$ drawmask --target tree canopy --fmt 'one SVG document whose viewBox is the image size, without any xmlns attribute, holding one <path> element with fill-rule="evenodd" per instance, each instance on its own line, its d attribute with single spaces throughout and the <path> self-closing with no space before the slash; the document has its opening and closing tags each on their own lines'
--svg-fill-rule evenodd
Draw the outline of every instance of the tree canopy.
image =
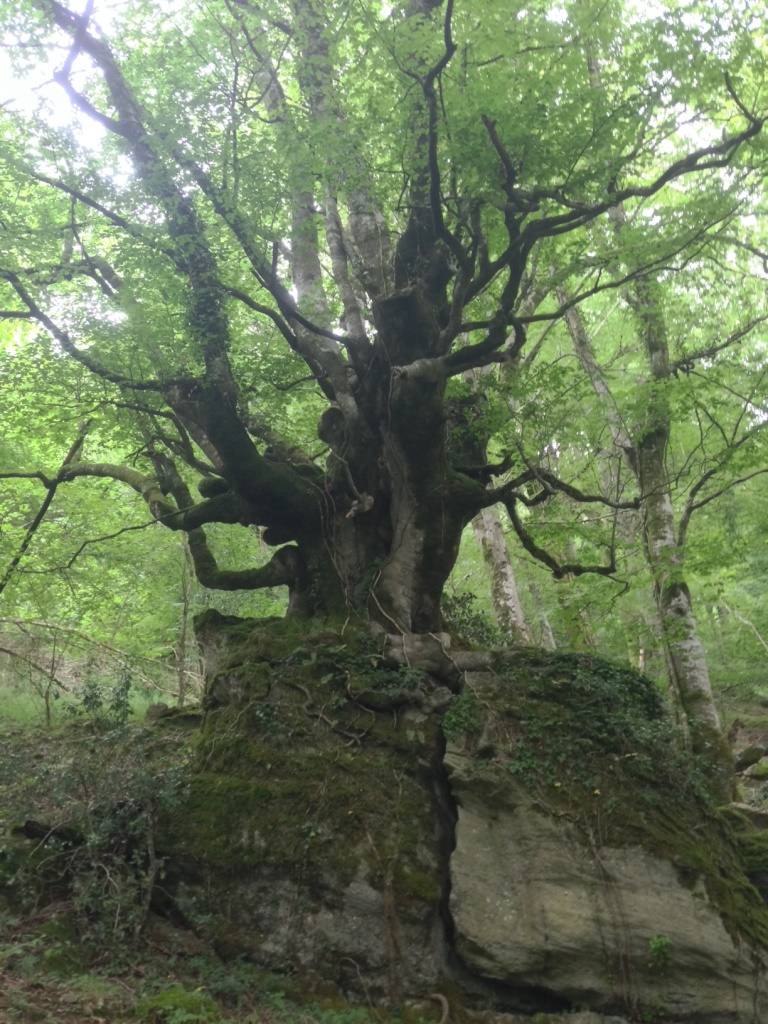
<svg viewBox="0 0 768 1024">
<path fill-rule="evenodd" d="M 612 602 L 634 573 L 647 571 L 671 671 L 690 719 L 710 699 L 686 581 L 724 537 L 749 529 L 733 503 L 736 490 L 760 506 L 765 410 L 765 26 L 754 4 L 667 0 L 657 3 L 410 1 L 393 5 L 329 0 L 93 3 L 71 9 L 55 0 L 27 0 L 2 11 L 2 43 L 20 84 L 0 113 L 0 364 L 6 432 L 0 444 L 5 570 L 0 586 L 42 587 L 90 558 L 104 590 L 135 571 L 120 562 L 120 541 L 153 523 L 186 536 L 196 576 L 205 588 L 236 592 L 288 586 L 291 613 L 370 617 L 394 634 L 435 632 L 444 626 L 440 603 L 466 525 L 483 510 L 501 507 L 522 555 L 576 588 L 592 576 L 610 581 Z M 146 545 L 136 579 L 178 571 L 180 553 Z M 691 569 L 689 532 L 701 515 L 718 538 L 701 544 Z M 30 574 L 38 529 L 49 539 L 46 575 Z M 66 526 L 67 543 L 53 543 L 55 521 Z M 699 724 L 709 738 L 720 724 L 705 715 Z M 115 534 L 115 547 L 92 541 Z"/>
</svg>

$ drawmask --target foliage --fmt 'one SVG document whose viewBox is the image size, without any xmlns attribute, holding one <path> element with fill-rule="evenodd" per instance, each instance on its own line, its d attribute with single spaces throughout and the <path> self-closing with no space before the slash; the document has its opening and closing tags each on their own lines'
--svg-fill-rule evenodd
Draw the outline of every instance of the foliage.
<svg viewBox="0 0 768 1024">
<path fill-rule="evenodd" d="M 311 1021 L 321 1024 L 389 1024 L 390 1017 L 366 1007 L 351 1005 L 341 998 L 301 997 L 292 978 L 270 975 L 245 962 L 222 961 L 212 950 L 204 947 L 194 955 L 185 952 L 189 934 L 168 926 L 162 932 L 162 950 L 157 947 L 157 939 L 133 946 L 128 957 L 91 957 L 80 947 L 80 963 L 65 972 L 48 969 L 58 956 L 62 944 L 58 936 L 68 928 L 62 907 L 53 907 L 28 921 L 3 913 L 0 917 L 4 940 L 0 947 L 4 984 L 0 996 L 0 1013 L 5 1021 L 21 1024 L 37 1020 L 55 1020 L 57 1024 L 78 1024 L 95 1018 L 132 1024 L 209 1021 L 213 1024 L 258 1024 L 268 1019 L 284 1024 Z M 392 1024 L 400 1018 L 394 1013 Z"/>
<path fill-rule="evenodd" d="M 63 738 L 67 758 L 36 764 L 20 789 L 35 801 L 39 817 L 52 817 L 54 824 L 42 826 L 37 856 L 19 860 L 7 881 L 26 907 L 56 896 L 69 899 L 74 917 L 77 941 L 89 948 L 124 950 L 140 936 L 149 912 L 153 891 L 163 878 L 164 864 L 155 847 L 159 819 L 178 805 L 186 786 L 186 759 L 181 751 L 170 764 L 162 761 L 163 752 L 179 743 L 158 737 L 132 726 L 110 724 L 97 710 L 97 731 L 83 734 L 87 721 L 71 726 Z M 61 807 L 66 808 L 66 819 L 61 821 Z"/>
<path fill-rule="evenodd" d="M 201 290 L 190 280 L 191 250 L 206 251 L 215 265 L 217 301 L 228 328 L 223 347 L 241 398 L 238 413 L 256 441 L 248 456 L 269 476 L 267 462 L 294 474 L 297 451 L 310 453 L 298 476 L 323 478 L 346 530 L 362 529 L 358 511 L 375 445 L 362 440 L 361 467 L 333 441 L 325 465 L 315 438 L 317 420 L 329 402 L 347 416 L 341 380 L 355 361 L 354 345 L 342 346 L 341 373 L 317 372 L 318 336 L 311 333 L 295 344 L 298 312 L 265 268 L 327 334 L 348 335 L 356 306 L 366 331 L 379 314 L 355 217 L 372 217 L 404 263 L 424 202 L 417 193 L 427 172 L 444 234 L 432 240 L 432 257 L 442 246 L 450 250 L 451 300 L 467 299 L 452 357 L 481 341 L 496 309 L 528 333 L 522 351 L 498 368 L 478 357 L 481 394 L 456 371 L 447 383 L 447 405 L 430 426 L 414 432 L 421 448 L 448 425 L 450 465 L 465 468 L 467 454 L 504 465 L 502 484 L 532 464 L 585 493 L 606 490 L 608 477 L 631 498 L 626 476 L 616 483 L 617 446 L 608 437 L 614 412 L 636 440 L 658 392 L 641 354 L 631 288 L 646 279 L 663 314 L 673 368 L 664 382 L 673 442 L 667 452 L 678 516 L 690 498 L 706 499 L 692 520 L 687 552 L 694 587 L 718 620 L 731 605 L 755 630 L 732 617 L 727 644 L 737 658 L 739 676 L 757 686 L 749 660 L 740 660 L 747 639 L 756 651 L 765 627 L 757 598 L 739 579 L 761 533 L 764 481 L 759 409 L 764 388 L 762 246 L 759 220 L 765 146 L 757 133 L 764 38 L 742 6 L 711 5 L 687 14 L 676 4 L 483 5 L 453 12 L 430 3 L 421 15 L 400 8 L 329 3 L 229 11 L 221 20 L 204 7 L 189 13 L 189 23 L 138 0 L 106 16 L 102 28 L 125 88 L 146 121 L 148 150 L 140 152 L 117 125 L 115 75 L 104 77 L 99 55 L 85 59 L 86 25 L 63 71 L 48 88 L 67 28 L 56 6 L 26 3 L 4 17 L 13 64 L 31 99 L 8 103 L 2 130 L 2 180 L 10 198 L 3 225 L 1 370 L 9 426 L 0 449 L 0 471 L 14 476 L 1 498 L 4 527 L 0 548 L 6 565 L 17 550 L 40 501 L 40 480 L 24 472 L 53 474 L 85 418 L 87 460 L 100 473 L 61 481 L 51 510 L 8 587 L 15 610 L 79 625 L 125 645 L 165 654 L 179 642 L 179 620 L 208 602 L 154 498 L 148 510 L 123 500 L 127 477 L 103 467 L 133 468 L 147 477 L 157 473 L 159 456 L 174 459 L 188 491 L 212 452 L 190 408 L 164 387 L 137 391 L 141 377 L 163 382 L 198 375 L 213 387 L 206 344 L 189 298 Z M 596 647 L 622 657 L 626 649 L 664 671 L 649 610 L 650 583 L 638 548 L 601 505 L 573 506 L 560 489 L 530 508 L 536 476 L 523 485 L 517 529 L 531 557 L 544 548 L 559 562 L 600 563 L 616 544 L 618 582 L 632 580 L 632 594 L 605 579 L 565 579 L 554 585 L 524 562 L 520 569 L 539 595 L 525 594 L 530 620 L 542 604 L 564 646 Z M 263 566 L 267 557 L 259 537 L 239 524 L 262 512 L 205 523 L 210 547 L 223 565 Z M 560 290 L 576 296 L 612 399 L 600 398 L 573 357 Z M 696 173 L 675 175 L 674 188 L 649 188 L 675 161 L 701 146 L 755 132 Z M 510 220 L 503 214 L 508 189 L 523 235 L 535 220 L 536 243 L 514 268 L 506 294 L 501 270 Z M 273 613 L 285 606 L 278 590 L 228 592 L 218 600 L 223 611 Z M 345 596 L 359 608 L 397 547 L 367 559 Z M 502 262 L 465 297 L 456 283 L 463 246 L 477 261 Z M 627 223 L 619 233 L 601 214 L 624 188 Z M 332 250 L 334 203 L 346 249 L 346 279 Z M 436 78 L 425 78 L 452 28 L 457 54 L 446 51 Z M 431 150 L 422 143 L 431 95 L 438 120 Z M 186 229 L 169 195 L 190 198 Z M 744 490 L 726 492 L 721 506 L 708 498 L 737 479 Z M 81 92 L 58 92 L 75 66 Z M 282 48 L 286 20 L 295 22 L 295 46 Z M 722 678 L 735 657 L 715 654 Z M 254 31 L 264 37 L 258 53 L 247 43 Z M 345 445 L 364 434 L 347 423 Z M 563 221 L 554 232 L 543 226 L 558 212 Z M 429 403 L 405 401 L 411 417 Z M 739 541 L 724 561 L 726 537 Z M 426 170 L 420 161 L 428 149 L 434 159 Z"/>
<path fill-rule="evenodd" d="M 131 714 L 131 691 L 132 681 L 129 672 L 123 670 L 116 681 L 110 685 L 90 676 L 86 678 L 79 696 L 79 703 L 69 702 L 65 710 L 71 715 L 85 714 L 98 726 L 105 728 L 117 728 L 124 726 Z"/>
<path fill-rule="evenodd" d="M 671 941 L 668 936 L 662 934 L 658 934 L 651 937 L 648 942 L 649 963 L 654 970 L 662 971 L 669 965 L 671 957 Z"/>
<path fill-rule="evenodd" d="M 667 711 L 658 687 L 635 671 L 590 656 L 546 655 L 542 652 L 517 653 L 501 671 L 511 690 L 511 701 L 519 713 L 515 741 L 505 762 L 507 771 L 566 794 L 576 802 L 615 811 L 616 791 L 624 785 L 630 788 L 636 783 L 642 798 L 664 800 L 666 791 L 676 791 L 686 798 L 711 802 L 708 786 L 709 761 L 685 750 L 681 736 Z"/>
<path fill-rule="evenodd" d="M 652 797 L 675 785 L 710 811 L 708 766 L 681 750 L 654 683 L 594 659 L 596 650 L 662 680 L 674 640 L 659 617 L 662 583 L 693 593 L 714 679 L 725 703 L 765 698 L 767 397 L 764 82 L 767 39 L 754 9 L 735 3 L 480 2 L 387 4 L 325 0 L 208 6 L 133 0 L 72 17 L 54 0 L 25 0 L 0 11 L 3 46 L 22 90 L 0 103 L 0 378 L 5 426 L 0 444 L 0 584 L 3 681 L 33 691 L 46 709 L 72 707 L 77 746 L 64 773 L 33 765 L 29 782 L 46 781 L 50 801 L 75 802 L 82 844 L 48 848 L 40 879 L 64 886 L 84 936 L 118 945 L 142 930 L 154 881 L 163 870 L 152 849 L 155 823 L 188 807 L 201 816 L 199 838 L 224 860 L 230 849 L 220 833 L 272 764 L 288 762 L 308 721 L 359 743 L 374 708 L 417 697 L 428 683 L 419 667 L 384 665 L 380 646 L 347 635 L 371 618 L 394 633 L 451 631 L 474 646 L 500 647 L 485 567 L 467 530 L 449 598 L 439 604 L 465 526 L 483 506 L 502 506 L 531 637 L 584 654 L 564 687 L 565 661 L 532 654 L 505 676 L 518 704 L 518 731 L 504 773 L 580 800 L 592 828 L 630 828 L 618 809 L 623 784 L 653 780 Z M 149 680 L 182 694 L 195 664 L 192 618 L 212 604 L 226 614 L 276 616 L 291 606 L 329 617 L 331 640 L 301 626 L 270 644 L 252 637 L 212 683 L 208 708 L 230 745 L 200 744 L 211 770 L 192 793 L 142 760 L 148 749 L 125 734 L 131 699 Z M 486 744 L 483 704 L 470 689 L 454 699 L 442 722 L 449 741 Z M 323 856 L 342 811 L 295 822 L 289 854 L 301 863 Z M 675 551 L 649 567 L 648 498 L 666 497 Z M 79 635 L 117 653 L 107 668 L 74 644 Z M 637 458 L 654 448 L 663 481 L 649 486 Z M 330 768 L 304 761 L 294 782 L 313 786 Z M 216 683 L 243 692 L 240 705 L 216 705 Z M 591 347 L 592 366 L 574 344 L 576 314 Z M 238 758 L 256 770 L 246 784 L 233 778 Z M 258 692 L 274 669 L 280 681 L 268 701 Z"/>
<path fill-rule="evenodd" d="M 442 720 L 442 730 L 448 740 L 455 740 L 465 734 L 471 734 L 477 731 L 482 722 L 478 701 L 470 689 L 466 689 L 461 694 L 454 698 L 448 710 Z"/>
<path fill-rule="evenodd" d="M 476 596 L 469 591 L 454 593 L 448 592 L 443 599 L 443 611 L 445 616 L 447 629 L 461 639 L 480 648 L 489 648 L 503 646 L 506 638 L 502 632 L 491 620 L 488 613 L 479 608 Z"/>
</svg>

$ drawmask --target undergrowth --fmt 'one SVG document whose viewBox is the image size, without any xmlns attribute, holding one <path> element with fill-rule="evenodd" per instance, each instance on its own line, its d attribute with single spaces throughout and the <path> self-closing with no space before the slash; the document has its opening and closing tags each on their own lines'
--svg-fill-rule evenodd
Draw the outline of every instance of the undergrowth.
<svg viewBox="0 0 768 1024">
<path fill-rule="evenodd" d="M 191 947 L 189 936 L 155 919 L 145 942 L 105 957 L 94 950 L 85 953 L 73 937 L 70 906 L 60 903 L 46 913 L 25 920 L 0 910 L 0 1019 L 6 1024 L 245 1024 L 388 1024 L 397 1020 L 383 1011 L 349 1004 L 340 994 L 304 995 L 293 978 L 271 974 L 244 960 L 222 961 L 211 949 Z M 412 1024 L 432 1016 L 428 1005 L 419 1017 L 408 1016 Z"/>
</svg>

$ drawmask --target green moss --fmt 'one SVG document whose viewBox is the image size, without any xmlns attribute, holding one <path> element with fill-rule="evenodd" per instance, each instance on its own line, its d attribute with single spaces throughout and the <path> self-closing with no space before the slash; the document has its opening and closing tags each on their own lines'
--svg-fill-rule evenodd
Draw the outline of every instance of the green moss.
<svg viewBox="0 0 768 1024">
<path fill-rule="evenodd" d="M 195 629 L 198 636 L 210 631 L 214 632 L 224 654 L 225 664 L 235 665 L 239 664 L 265 662 L 272 664 L 287 660 L 300 661 L 303 652 L 309 658 L 322 647 L 342 644 L 355 643 L 361 634 L 353 629 L 346 629 L 342 620 L 313 620 L 309 622 L 294 618 L 255 620 L 222 615 L 211 608 L 195 618 Z"/>
<path fill-rule="evenodd" d="M 245 649 L 262 657 L 286 654 L 282 644 L 295 632 L 282 632 L 276 647 L 261 628 L 247 630 L 237 622 L 224 625 L 235 645 L 220 661 L 251 681 L 235 702 L 221 704 L 208 713 L 197 743 L 196 768 L 186 794 L 164 826 L 164 850 L 183 862 L 231 876 L 251 872 L 257 865 L 268 866 L 305 883 L 349 884 L 361 872 L 377 888 L 392 882 L 401 900 L 438 902 L 440 888 L 430 877 L 431 866 L 421 863 L 434 831 L 432 797 L 419 775 L 418 760 L 436 749 L 437 719 L 406 727 L 398 713 L 375 713 L 354 700 L 354 691 L 371 687 L 379 661 L 369 639 L 347 629 L 342 641 L 337 633 L 321 631 L 287 655 L 254 665 L 242 660 Z M 385 687 L 417 686 L 422 680 L 399 672 L 384 672 L 380 683 Z M 219 679 L 233 670 L 221 667 Z"/>
<path fill-rule="evenodd" d="M 761 780 L 768 779 L 768 758 L 764 758 L 749 769 L 748 776 L 752 779 Z"/>
<path fill-rule="evenodd" d="M 482 730 L 475 721 L 460 739 L 467 753 L 474 752 L 481 731 L 486 750 L 472 764 L 477 780 L 485 779 L 500 796 L 520 785 L 535 799 L 537 794 L 548 811 L 556 810 L 584 829 L 585 840 L 609 846 L 639 845 L 671 861 L 690 885 L 701 879 L 731 934 L 768 946 L 768 911 L 746 874 L 745 847 L 733 828 L 736 824 L 718 812 L 710 790 L 709 764 L 685 749 L 653 683 L 635 672 L 585 655 L 565 655 L 534 651 L 501 652 L 497 659 L 497 687 L 481 694 Z M 762 844 L 751 841 L 751 864 L 762 858 Z"/>
<path fill-rule="evenodd" d="M 221 1017 L 217 1006 L 211 997 L 200 991 L 193 991 L 175 985 L 155 995 L 144 998 L 137 1004 L 135 1012 L 138 1019 L 149 1024 L 175 1024 L 182 1021 L 186 1024 L 206 1024 L 220 1021 Z"/>
<path fill-rule="evenodd" d="M 737 835 L 737 841 L 743 863 L 747 872 L 751 874 L 763 873 L 768 874 L 768 831 L 750 831 Z"/>
</svg>

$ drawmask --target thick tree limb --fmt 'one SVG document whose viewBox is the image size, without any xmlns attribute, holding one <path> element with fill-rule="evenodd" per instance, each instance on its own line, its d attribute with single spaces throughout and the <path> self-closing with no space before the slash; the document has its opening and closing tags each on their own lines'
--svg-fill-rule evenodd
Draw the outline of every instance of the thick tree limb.
<svg viewBox="0 0 768 1024">
<path fill-rule="evenodd" d="M 41 472 L 3 474 L 4 477 L 39 479 L 52 492 L 61 484 L 83 477 L 91 477 L 116 480 L 129 486 L 144 499 L 155 519 L 172 530 L 193 530 L 207 523 L 216 522 L 232 524 L 248 522 L 248 510 L 236 495 L 231 491 L 194 503 L 191 498 L 185 507 L 177 507 L 167 499 L 160 481 L 155 477 L 143 474 L 130 467 L 117 464 L 72 462 L 68 460 L 64 463 L 54 479 L 50 480 Z"/>
<path fill-rule="evenodd" d="M 209 547 L 203 529 L 196 529 L 188 533 L 187 538 L 197 579 L 205 588 L 229 591 L 259 589 L 294 584 L 299 573 L 300 559 L 298 548 L 292 546 L 280 548 L 265 566 L 249 570 L 219 570 L 216 560 Z"/>
<path fill-rule="evenodd" d="M 24 320 L 32 319 L 34 314 L 29 310 L 0 310 L 0 320 L 19 320 L 26 319 Z"/>
<path fill-rule="evenodd" d="M 301 557 L 297 548 L 284 547 L 277 551 L 269 563 L 262 567 L 250 570 L 220 570 L 203 531 L 199 526 L 188 531 L 187 539 L 195 573 L 199 582 L 207 588 L 231 591 L 258 589 L 275 586 L 296 584 L 301 574 Z M 193 506 L 191 492 L 171 460 L 161 454 L 155 454 L 153 458 L 160 480 L 173 497 L 180 510 L 184 510 L 185 523 L 192 523 L 189 513 L 202 506 Z M 203 504 L 208 505 L 219 500 L 230 502 L 233 496 L 228 493 Z"/>
</svg>

